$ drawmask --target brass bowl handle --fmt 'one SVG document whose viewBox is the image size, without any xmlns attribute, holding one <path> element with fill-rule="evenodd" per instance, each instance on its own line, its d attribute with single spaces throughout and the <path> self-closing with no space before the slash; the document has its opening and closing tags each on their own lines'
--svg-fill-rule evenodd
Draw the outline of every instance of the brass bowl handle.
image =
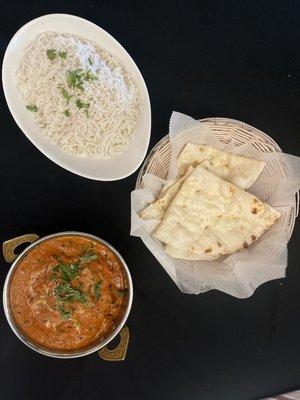
<svg viewBox="0 0 300 400">
<path fill-rule="evenodd" d="M 3 243 L 3 255 L 4 257 L 7 262 L 11 263 L 19 256 L 14 252 L 16 248 L 16 247 L 22 244 L 27 243 L 33 243 L 40 238 L 39 237 L 39 236 L 35 234 L 27 234 L 8 240 Z"/>
<path fill-rule="evenodd" d="M 129 341 L 129 330 L 127 326 L 125 326 L 121 329 L 120 333 L 121 339 L 120 337 L 120 342 L 116 348 L 111 350 L 109 350 L 106 345 L 98 351 L 99 356 L 103 359 L 107 361 L 121 361 L 125 360 L 126 355 Z"/>
</svg>

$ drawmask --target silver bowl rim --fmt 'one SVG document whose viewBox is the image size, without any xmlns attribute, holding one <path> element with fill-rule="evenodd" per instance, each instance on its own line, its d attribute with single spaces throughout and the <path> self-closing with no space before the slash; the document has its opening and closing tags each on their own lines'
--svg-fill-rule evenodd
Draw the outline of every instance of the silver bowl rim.
<svg viewBox="0 0 300 400">
<path fill-rule="evenodd" d="M 6 318 L 10 327 L 17 337 L 27 346 L 40 354 L 55 358 L 76 358 L 88 355 L 99 350 L 106 345 L 116 337 L 123 327 L 130 313 L 133 299 L 133 285 L 131 275 L 128 267 L 125 261 L 118 251 L 109 243 L 97 236 L 83 232 L 77 231 L 65 231 L 43 236 L 25 248 L 17 257 L 13 262 L 10 267 L 6 277 L 3 289 L 3 305 Z M 66 236 L 68 235 L 81 236 L 93 239 L 107 246 L 119 259 L 125 271 L 129 289 L 128 303 L 121 321 L 116 329 L 102 342 L 89 347 L 76 350 L 69 352 L 65 351 L 61 352 L 44 347 L 30 341 L 30 339 L 21 333 L 13 319 L 10 311 L 9 310 L 9 286 L 12 275 L 22 257 L 32 249 L 42 242 L 43 242 L 54 237 Z"/>
</svg>

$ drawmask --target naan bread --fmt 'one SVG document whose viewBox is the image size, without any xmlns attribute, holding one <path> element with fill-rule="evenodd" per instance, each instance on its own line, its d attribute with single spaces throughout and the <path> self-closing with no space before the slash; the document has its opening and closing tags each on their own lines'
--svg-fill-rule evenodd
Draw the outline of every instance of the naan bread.
<svg viewBox="0 0 300 400">
<path fill-rule="evenodd" d="M 158 199 L 146 207 L 140 214 L 141 218 L 145 220 L 150 219 L 162 219 L 166 210 L 179 190 L 183 182 L 193 169 L 190 163 L 195 166 L 201 162 L 201 167 L 230 182 L 242 188 L 247 188 L 251 186 L 257 178 L 264 167 L 266 163 L 236 155 L 230 154 L 208 146 L 204 146 L 188 143 L 184 148 L 178 159 L 179 173 L 180 178 L 177 179 L 164 186 Z"/>
<path fill-rule="evenodd" d="M 187 143 L 180 154 L 178 158 L 179 175 L 182 176 L 185 172 L 188 165 L 193 165 L 194 167 L 199 164 L 206 169 L 217 176 L 230 182 L 243 189 L 248 189 L 256 180 L 262 171 L 265 165 L 264 162 L 233 154 L 227 153 L 209 146 L 199 145 L 191 143 Z"/>
<path fill-rule="evenodd" d="M 171 182 L 163 187 L 163 188 L 158 199 L 152 203 L 147 206 L 140 214 L 141 218 L 145 220 L 152 219 L 162 219 L 164 215 L 165 211 L 169 206 L 171 202 L 179 190 L 181 186 L 184 181 L 190 174 L 194 169 L 193 167 L 189 166 L 186 171 L 183 177 Z"/>
<path fill-rule="evenodd" d="M 254 196 L 204 169 L 199 164 L 184 182 L 165 213 L 163 220 L 154 233 L 154 237 L 167 244 L 166 252 L 175 257 L 196 260 L 216 259 L 222 255 L 233 253 L 247 247 L 256 240 L 261 237 L 265 230 L 269 229 L 276 221 L 280 217 L 280 213 Z"/>
<path fill-rule="evenodd" d="M 215 260 L 219 258 L 219 255 L 201 254 L 197 253 L 193 252 L 193 253 L 187 250 L 178 249 L 170 245 L 166 245 L 165 248 L 165 252 L 170 256 L 175 258 L 179 258 L 189 260 L 203 260 L 201 261 L 207 260 L 205 261 L 211 260 Z"/>
</svg>

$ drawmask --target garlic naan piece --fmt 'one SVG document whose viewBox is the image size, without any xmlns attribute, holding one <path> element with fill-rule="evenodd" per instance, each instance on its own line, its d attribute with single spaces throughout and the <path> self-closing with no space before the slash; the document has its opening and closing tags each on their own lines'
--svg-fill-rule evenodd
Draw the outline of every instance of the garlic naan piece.
<svg viewBox="0 0 300 400">
<path fill-rule="evenodd" d="M 180 154 L 177 160 L 179 171 L 179 176 L 185 175 L 184 174 L 188 165 L 196 166 L 196 165 L 200 164 L 207 170 L 221 178 L 243 189 L 248 189 L 256 180 L 265 166 L 264 162 L 245 157 L 239 155 L 231 154 L 209 146 L 193 144 L 194 143 L 187 143 Z"/>
<path fill-rule="evenodd" d="M 246 248 L 256 240 L 279 219 L 280 213 L 268 205 L 249 193 L 209 172 L 199 165 L 194 170 L 184 182 L 165 213 L 163 220 L 154 233 L 155 237 L 167 245 L 165 251 L 175 257 L 196 260 L 216 259 L 222 255 L 229 254 Z M 173 248 L 177 249 L 175 253 Z"/>
<path fill-rule="evenodd" d="M 152 203 L 147 206 L 140 214 L 141 218 L 145 220 L 152 219 L 162 219 L 166 210 L 175 196 L 178 192 L 181 186 L 184 181 L 191 173 L 194 169 L 193 167 L 189 166 L 186 171 L 183 177 L 175 180 L 164 186 L 162 190 L 158 199 Z"/>
</svg>

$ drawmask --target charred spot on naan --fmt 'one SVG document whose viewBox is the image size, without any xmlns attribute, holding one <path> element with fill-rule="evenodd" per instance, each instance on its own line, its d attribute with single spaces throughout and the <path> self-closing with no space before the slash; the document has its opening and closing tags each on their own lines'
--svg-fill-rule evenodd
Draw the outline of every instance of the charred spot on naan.
<svg viewBox="0 0 300 400">
<path fill-rule="evenodd" d="M 261 201 L 256 198 L 254 198 L 253 201 L 251 209 L 252 214 L 257 214 L 264 209 L 264 205 Z"/>
<path fill-rule="evenodd" d="M 205 252 L 206 254 L 212 252 L 212 248 L 208 248 L 204 250 L 204 254 Z"/>
<path fill-rule="evenodd" d="M 264 204 L 255 197 L 253 200 L 252 204 L 251 209 L 252 214 L 257 214 L 262 211 L 263 211 L 265 207 L 264 208 Z"/>
</svg>

